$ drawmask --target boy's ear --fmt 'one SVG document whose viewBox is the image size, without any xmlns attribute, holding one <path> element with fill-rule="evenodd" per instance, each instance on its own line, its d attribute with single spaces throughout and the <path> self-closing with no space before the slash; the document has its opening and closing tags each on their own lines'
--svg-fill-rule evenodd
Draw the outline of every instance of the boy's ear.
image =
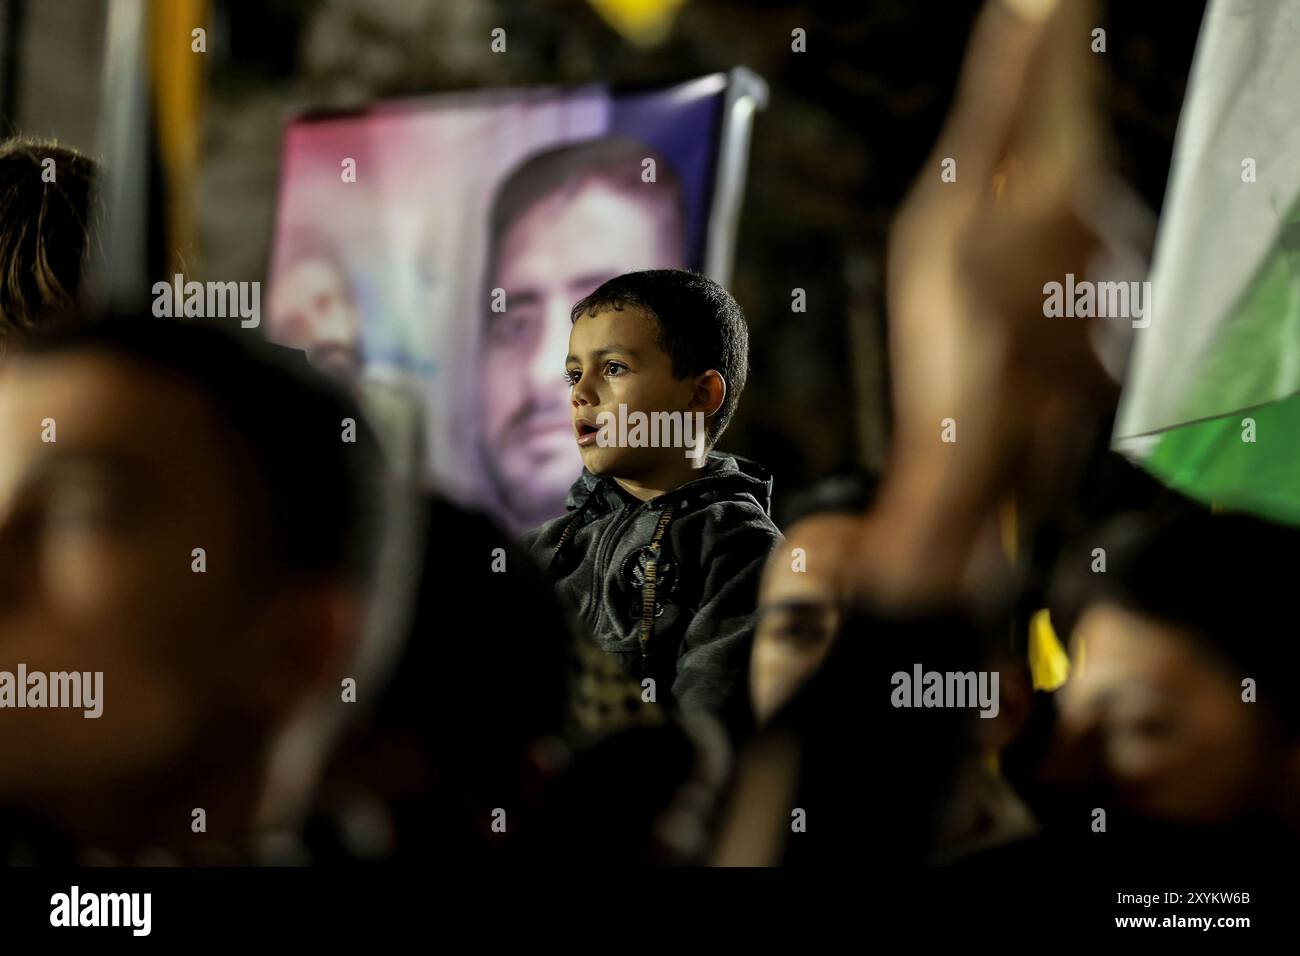
<svg viewBox="0 0 1300 956">
<path fill-rule="evenodd" d="M 696 381 L 695 389 L 692 399 L 692 406 L 701 410 L 707 417 L 711 417 L 719 411 L 725 400 L 727 388 L 726 382 L 722 375 L 716 370 L 709 370 L 699 376 Z"/>
</svg>

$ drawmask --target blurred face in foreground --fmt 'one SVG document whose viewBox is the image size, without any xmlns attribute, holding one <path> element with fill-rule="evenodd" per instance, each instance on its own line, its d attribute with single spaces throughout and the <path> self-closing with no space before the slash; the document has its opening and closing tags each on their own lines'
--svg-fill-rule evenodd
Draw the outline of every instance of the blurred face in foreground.
<svg viewBox="0 0 1300 956">
<path fill-rule="evenodd" d="M 506 312 L 488 314 L 483 379 L 487 455 L 498 485 L 522 525 L 535 525 L 562 512 L 565 493 L 582 470 L 562 374 L 570 333 L 570 311 L 574 303 L 608 279 L 625 272 L 681 266 L 683 256 L 675 212 L 650 193 L 645 199 L 594 179 L 574 192 L 544 199 L 515 221 L 500 239 L 499 261 L 493 287 L 504 289 Z"/>
<path fill-rule="evenodd" d="M 802 519 L 789 530 L 784 545 L 774 551 L 766 567 L 760 595 L 760 614 L 751 660 L 750 689 L 756 718 L 761 723 L 766 722 L 820 668 L 837 636 L 843 620 L 837 573 L 847 559 L 859 522 L 853 516 L 825 514 Z"/>
<path fill-rule="evenodd" d="M 1113 787 L 1127 808 L 1151 819 L 1187 823 L 1223 823 L 1249 807 L 1258 807 L 1284 764 L 1284 751 L 1270 734 L 1260 704 L 1243 702 L 1241 680 L 1247 676 L 1211 656 L 1195 637 L 1179 627 L 1108 604 L 1096 604 L 1087 610 L 1074 631 L 1075 660 L 1082 642 L 1084 658 L 1058 694 L 1061 745 L 1068 763 L 1071 751 L 1089 743 L 1099 763 L 1092 770 Z"/>
<path fill-rule="evenodd" d="M 253 576 L 266 573 L 248 536 L 265 518 L 266 507 L 238 439 L 197 388 L 154 367 L 98 349 L 17 358 L 0 372 L 0 670 L 102 672 L 98 718 L 87 719 L 82 709 L 0 709 L 0 804 L 31 808 L 111 844 L 114 828 L 150 827 L 188 837 L 188 814 L 141 821 L 167 791 L 185 807 L 202 806 L 198 783 L 225 769 L 232 800 L 244 772 L 256 779 L 260 740 L 297 698 L 314 656 L 292 642 L 293 628 L 267 626 L 286 619 Z M 193 570 L 195 548 L 205 549 L 206 571 Z"/>
</svg>

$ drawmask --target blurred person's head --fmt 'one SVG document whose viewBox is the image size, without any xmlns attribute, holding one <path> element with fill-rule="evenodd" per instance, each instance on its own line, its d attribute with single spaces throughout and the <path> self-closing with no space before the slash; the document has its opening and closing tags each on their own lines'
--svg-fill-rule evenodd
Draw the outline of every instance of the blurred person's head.
<svg viewBox="0 0 1300 956">
<path fill-rule="evenodd" d="M 362 370 L 361 317 L 347 269 L 334 243 L 319 231 L 304 228 L 288 232 L 280 245 L 270 297 L 270 337 L 277 343 L 306 352 L 312 365 L 350 390 L 355 388 Z"/>
<path fill-rule="evenodd" d="M 977 667 L 976 637 L 966 617 L 938 611 L 908 617 L 883 616 L 854 607 L 846 614 L 823 662 L 749 741 L 739 760 L 731 804 L 721 825 L 714 860 L 721 865 L 803 865 L 856 864 L 885 858 L 907 868 L 927 861 L 970 742 L 970 724 L 983 722 L 969 710 L 951 707 L 897 708 L 891 703 L 891 676 L 921 661 L 927 669 L 963 671 Z M 798 810 L 806 818 L 806 831 L 793 827 Z M 816 827 L 814 820 L 836 821 L 831 829 Z"/>
<path fill-rule="evenodd" d="M 632 486 L 663 491 L 681 484 L 702 460 L 702 450 L 713 447 L 733 416 L 748 373 L 748 334 L 745 318 L 734 298 L 717 283 L 696 273 L 673 269 L 633 272 L 610 279 L 573 305 L 565 375 L 570 387 L 571 421 L 568 438 L 580 448 L 583 465 L 595 474 L 612 476 L 635 494 Z M 678 415 L 683 441 L 686 435 L 685 416 L 698 416 L 705 429 L 697 449 L 656 442 L 617 442 L 617 421 L 639 412 L 651 423 L 656 412 Z"/>
<path fill-rule="evenodd" d="M 14 136 L 0 142 L 0 355 L 11 347 L 11 343 L 50 322 L 66 317 L 75 311 L 90 243 L 90 222 L 97 168 L 94 161 L 74 150 L 51 141 Z"/>
<path fill-rule="evenodd" d="M 1057 776 L 1110 798 L 1125 812 L 1163 823 L 1221 824 L 1256 815 L 1285 816 L 1295 811 L 1278 803 L 1289 793 L 1293 802 L 1300 759 L 1300 709 L 1297 705 L 1297 646 L 1285 629 L 1292 618 L 1295 581 L 1300 577 L 1300 532 L 1245 515 L 1217 515 L 1189 510 L 1171 517 L 1137 513 L 1121 516 L 1084 538 L 1059 575 L 1053 613 L 1070 639 L 1074 670 L 1058 694 L 1058 737 L 1051 764 Z M 1104 559 L 1105 572 L 1092 570 Z"/>
<path fill-rule="evenodd" d="M 628 271 L 677 267 L 685 264 L 685 213 L 680 183 L 665 159 L 632 140 L 606 138 L 548 150 L 531 157 L 509 175 L 496 195 L 491 214 L 487 289 L 504 289 L 505 311 L 487 311 L 482 382 L 486 427 L 483 437 L 487 461 L 509 517 L 520 527 L 534 526 L 561 512 L 566 491 L 581 470 L 561 372 L 569 341 L 571 305 L 610 278 Z M 643 181 L 643 160 L 655 159 L 656 181 Z"/>
<path fill-rule="evenodd" d="M 844 616 L 846 597 L 840 584 L 841 570 L 854 552 L 862 534 L 860 518 L 871 502 L 875 480 L 856 475 L 828 481 L 815 488 L 794 512 L 794 521 L 786 531 L 783 545 L 774 551 L 765 568 L 759 599 L 759 617 L 750 664 L 750 692 L 756 720 L 764 724 L 822 665 L 838 633 Z"/>
<path fill-rule="evenodd" d="M 571 621 L 544 577 L 489 518 L 434 495 L 424 521 L 414 612 L 408 639 L 385 687 L 372 698 L 373 714 L 366 725 L 355 727 L 337 756 L 333 790 L 344 808 L 350 795 L 377 795 L 391 817 L 391 843 L 380 856 L 423 862 L 434 852 L 442 859 L 480 858 L 488 850 L 511 850 L 530 829 L 546 783 L 567 761 L 564 737 L 569 672 L 573 664 Z M 447 541 L 469 542 L 501 557 L 508 573 L 500 573 L 495 561 L 469 561 Z M 466 618 L 463 603 L 471 594 L 477 612 Z"/>
<path fill-rule="evenodd" d="M 189 840 L 192 808 L 205 808 L 210 835 L 247 833 L 265 806 L 277 736 L 327 696 L 338 706 L 340 680 L 357 651 L 364 591 L 374 555 L 374 444 L 355 410 L 290 352 L 213 329 L 169 320 L 116 320 L 32 342 L 0 374 L 0 657 L 7 670 L 24 663 L 29 672 L 102 672 L 101 717 L 88 720 L 77 710 L 29 709 L 0 712 L 0 803 L 39 811 L 83 843 L 121 848 Z M 356 441 L 344 441 L 345 417 L 357 420 Z"/>
<path fill-rule="evenodd" d="M 720 829 L 713 861 L 723 865 L 824 865 L 887 858 L 906 868 L 950 859 L 975 847 L 1023 837 L 1031 824 L 1023 805 L 989 767 L 988 755 L 1006 745 L 1026 714 L 1028 692 L 997 642 L 1003 620 L 979 618 L 954 604 L 885 609 L 868 607 L 850 595 L 848 604 L 837 610 L 836 631 L 816 666 L 810 667 L 763 723 L 740 758 L 731 805 Z M 966 706 L 898 705 L 896 676 L 918 667 L 945 675 L 995 673 L 1006 679 L 993 685 L 997 714 L 988 718 L 969 699 Z M 792 829 L 793 807 L 806 813 L 807 832 Z M 834 829 L 814 832 L 813 818 L 836 820 Z"/>
</svg>

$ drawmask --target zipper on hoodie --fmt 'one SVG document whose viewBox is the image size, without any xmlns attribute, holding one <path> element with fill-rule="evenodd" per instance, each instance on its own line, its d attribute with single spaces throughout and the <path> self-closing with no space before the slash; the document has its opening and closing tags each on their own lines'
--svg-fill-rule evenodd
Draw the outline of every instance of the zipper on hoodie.
<svg viewBox="0 0 1300 956">
<path fill-rule="evenodd" d="M 615 546 L 609 543 L 612 538 L 616 544 L 624 527 L 633 522 L 639 514 L 651 502 L 643 502 L 631 508 L 625 506 L 617 517 L 601 534 L 596 546 L 595 564 L 593 575 L 592 591 L 590 597 L 597 610 L 597 620 L 593 630 L 598 633 L 604 622 L 606 610 L 602 596 L 605 575 L 602 570 L 606 563 L 606 553 Z"/>
</svg>

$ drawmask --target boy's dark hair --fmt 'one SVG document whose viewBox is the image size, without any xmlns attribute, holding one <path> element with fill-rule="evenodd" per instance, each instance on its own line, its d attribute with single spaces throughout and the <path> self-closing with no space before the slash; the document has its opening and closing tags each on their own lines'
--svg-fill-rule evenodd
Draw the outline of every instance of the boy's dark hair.
<svg viewBox="0 0 1300 956">
<path fill-rule="evenodd" d="M 707 277 L 686 270 L 669 269 L 632 272 L 608 280 L 572 307 L 571 322 L 584 315 L 593 316 L 603 310 L 641 309 L 658 324 L 657 345 L 671 358 L 673 376 L 682 379 L 711 370 L 719 371 L 726 383 L 726 394 L 722 406 L 707 424 L 708 444 L 714 445 L 733 415 L 746 381 L 748 369 L 748 333 L 745 318 L 737 302 L 725 288 Z"/>
<path fill-rule="evenodd" d="M 43 324 L 68 315 L 76 308 L 89 241 L 89 223 L 93 191 L 99 168 L 93 160 L 56 142 L 25 137 L 13 137 L 0 142 L 0 350 L 14 337 L 26 334 Z M 46 159 L 53 159 L 54 182 L 45 182 Z"/>
<path fill-rule="evenodd" d="M 383 465 L 378 443 L 355 403 L 309 366 L 303 353 L 222 328 L 172 319 L 114 317 L 53 328 L 25 342 L 24 354 L 38 356 L 97 350 L 139 361 L 177 376 L 196 387 L 244 445 L 266 496 L 268 527 L 261 531 L 274 567 L 292 572 L 332 572 L 364 584 L 374 573 L 380 543 Z M 342 441 L 344 418 L 356 421 L 355 443 Z"/>
<path fill-rule="evenodd" d="M 1300 577 L 1300 530 L 1243 514 L 1216 514 L 1190 505 L 1173 512 L 1131 512 L 1115 517 L 1068 549 L 1054 579 L 1050 609 L 1057 632 L 1067 639 L 1089 606 L 1104 602 L 1183 628 L 1197 639 L 1198 647 L 1233 673 L 1259 678 L 1260 701 L 1270 701 L 1294 733 L 1300 733 L 1300 701 L 1295 693 L 1300 646 L 1287 632 L 1294 618 L 1294 588 Z M 1092 571 L 1098 547 L 1104 551 L 1105 573 Z"/>
</svg>

